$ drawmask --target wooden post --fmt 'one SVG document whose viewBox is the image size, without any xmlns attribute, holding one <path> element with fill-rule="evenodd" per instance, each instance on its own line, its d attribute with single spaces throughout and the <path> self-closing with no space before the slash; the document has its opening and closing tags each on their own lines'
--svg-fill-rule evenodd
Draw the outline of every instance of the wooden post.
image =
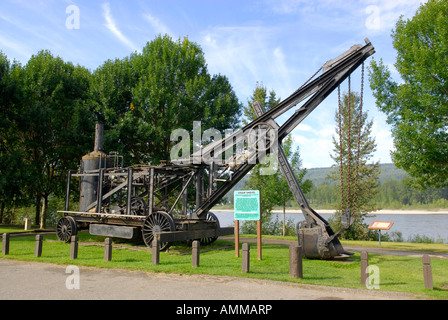
<svg viewBox="0 0 448 320">
<path fill-rule="evenodd" d="M 155 238 L 152 242 L 152 264 L 154 265 L 158 265 L 160 262 L 160 248 L 159 241 L 156 239 Z"/>
<path fill-rule="evenodd" d="M 110 238 L 106 238 L 105 241 L 104 258 L 105 261 L 111 261 L 112 259 L 112 239 Z"/>
<path fill-rule="evenodd" d="M 242 246 L 242 272 L 245 273 L 249 273 L 250 269 L 250 246 L 248 243 L 244 243 Z"/>
<path fill-rule="evenodd" d="M 41 235 L 36 235 L 35 240 L 36 240 L 35 245 L 35 256 L 37 257 L 41 257 L 42 253 L 42 246 L 43 236 Z"/>
<path fill-rule="evenodd" d="M 237 259 L 240 255 L 239 251 L 239 220 L 235 220 L 235 232 L 234 230 L 235 236 L 235 257 L 237 257 Z"/>
<path fill-rule="evenodd" d="M 24 224 L 25 222 L 24 229 L 25 230 L 31 230 L 32 219 L 30 218 L 24 218 Z"/>
<path fill-rule="evenodd" d="M 432 276 L 431 257 L 430 259 L 429 255 L 423 255 L 422 260 L 423 264 L 423 268 L 424 282 L 425 288 L 433 290 L 433 280 Z"/>
<path fill-rule="evenodd" d="M 361 254 L 361 286 L 366 286 L 367 284 L 368 274 L 367 276 L 368 260 L 368 254 L 366 251 L 362 251 Z"/>
<path fill-rule="evenodd" d="M 192 246 L 192 267 L 199 267 L 200 253 L 200 242 L 196 240 L 197 241 L 193 241 Z"/>
<path fill-rule="evenodd" d="M 9 233 L 4 233 L 2 237 L 2 254 L 4 255 L 8 255 L 9 253 L 10 241 L 10 237 Z"/>
<path fill-rule="evenodd" d="M 71 237 L 71 244 L 70 255 L 70 259 L 77 259 L 78 253 L 78 243 L 79 237 L 75 235 Z"/>
<path fill-rule="evenodd" d="M 302 247 L 296 245 L 292 245 L 289 249 L 290 257 L 290 276 L 296 278 L 303 278 L 303 260 Z"/>
<path fill-rule="evenodd" d="M 260 220 L 257 221 L 257 256 L 258 260 L 262 260 L 262 239 L 261 232 L 262 227 L 261 218 L 260 216 Z"/>
</svg>

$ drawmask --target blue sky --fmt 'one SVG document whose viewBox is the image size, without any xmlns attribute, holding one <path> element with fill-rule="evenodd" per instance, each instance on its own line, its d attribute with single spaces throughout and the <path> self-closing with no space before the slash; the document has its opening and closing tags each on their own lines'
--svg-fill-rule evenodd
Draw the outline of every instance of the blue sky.
<svg viewBox="0 0 448 320">
<path fill-rule="evenodd" d="M 141 1 L 98 0 L 82 1 L 46 0 L 0 0 L 0 49 L 11 60 L 16 59 L 24 64 L 39 50 L 46 49 L 68 61 L 85 66 L 93 71 L 106 60 L 128 56 L 132 52 L 141 50 L 145 44 L 160 34 L 168 34 L 175 39 L 186 37 L 202 46 L 210 74 L 222 74 L 228 77 L 241 102 L 246 104 L 257 83 L 261 81 L 268 90 L 274 90 L 282 100 L 296 90 L 327 61 L 336 57 L 355 44 L 364 44 L 364 38 L 368 37 L 376 49 L 375 58 L 384 60 L 392 69 L 394 77 L 399 80 L 398 74 L 394 71 L 395 52 L 392 46 L 391 31 L 400 15 L 411 19 L 423 0 L 321 0 L 162 0 Z M 332 137 L 335 133 L 334 115 L 337 107 L 337 96 L 333 93 L 293 132 L 295 144 L 300 147 L 304 168 L 331 167 Z M 390 152 L 393 148 L 390 127 L 386 124 L 385 116 L 377 110 L 369 87 L 366 71 L 365 84 L 365 108 L 374 122 L 373 131 L 378 147 L 373 159 L 382 163 L 391 163 Z M 357 71 L 352 78 L 352 90 L 359 91 L 361 74 Z M 346 83 L 341 90 L 347 91 Z"/>
</svg>

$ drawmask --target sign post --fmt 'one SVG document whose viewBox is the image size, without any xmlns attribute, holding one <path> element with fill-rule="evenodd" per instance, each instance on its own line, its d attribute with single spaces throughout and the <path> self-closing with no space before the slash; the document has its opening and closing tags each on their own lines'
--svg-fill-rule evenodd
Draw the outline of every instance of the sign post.
<svg viewBox="0 0 448 320">
<path fill-rule="evenodd" d="M 261 225 L 260 202 L 260 194 L 258 190 L 252 190 L 248 191 L 234 191 L 234 220 L 237 221 L 243 220 L 244 221 L 257 221 L 257 246 L 258 260 L 262 260 L 261 249 Z M 239 243 L 237 243 L 237 239 L 239 242 L 239 235 L 235 234 L 236 236 L 235 243 L 236 241 L 236 256 L 239 255 Z M 239 226 L 239 222 L 236 222 L 235 226 Z M 235 233 L 240 231 L 235 228 Z"/>
<path fill-rule="evenodd" d="M 368 229 L 373 230 L 379 230 L 379 246 L 381 246 L 381 230 L 390 230 L 394 222 L 380 221 L 373 221 L 368 228 Z"/>
<path fill-rule="evenodd" d="M 235 227 L 234 225 L 235 231 L 234 230 L 235 237 L 235 257 L 239 257 L 239 224 L 239 220 L 235 220 Z"/>
</svg>

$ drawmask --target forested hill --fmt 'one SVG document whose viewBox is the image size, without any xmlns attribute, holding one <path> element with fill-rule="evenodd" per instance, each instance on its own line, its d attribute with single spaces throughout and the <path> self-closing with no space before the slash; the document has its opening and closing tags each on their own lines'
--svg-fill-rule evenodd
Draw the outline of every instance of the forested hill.
<svg viewBox="0 0 448 320">
<path fill-rule="evenodd" d="M 407 175 L 405 171 L 401 169 L 396 168 L 394 164 L 380 164 L 380 168 L 381 172 L 379 176 L 379 182 L 381 183 L 385 181 L 393 179 L 393 180 L 402 181 Z M 316 187 L 317 186 L 324 182 L 328 182 L 330 184 L 336 183 L 332 180 L 327 178 L 331 171 L 336 170 L 335 168 L 312 168 L 307 170 L 307 172 L 304 179 L 310 179 Z"/>
<path fill-rule="evenodd" d="M 448 187 L 442 188 L 431 188 L 424 190 L 415 189 L 405 184 L 404 180 L 407 176 L 406 172 L 400 169 L 396 168 L 394 164 L 380 164 L 381 173 L 379 176 L 379 190 L 374 200 L 379 208 L 394 209 L 412 208 L 419 209 L 439 209 L 448 207 Z M 313 206 L 323 208 L 333 208 L 338 202 L 336 182 L 327 178 L 332 170 L 338 170 L 335 168 L 318 168 L 314 169 L 308 169 L 304 179 L 310 179 L 313 183 L 313 188 L 306 196 Z"/>
</svg>

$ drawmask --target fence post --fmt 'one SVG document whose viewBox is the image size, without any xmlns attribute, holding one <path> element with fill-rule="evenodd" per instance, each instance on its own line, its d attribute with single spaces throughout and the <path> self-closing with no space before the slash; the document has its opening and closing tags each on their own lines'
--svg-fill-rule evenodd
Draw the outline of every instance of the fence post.
<svg viewBox="0 0 448 320">
<path fill-rule="evenodd" d="M 41 257 L 42 253 L 42 246 L 43 236 L 41 235 L 36 235 L 35 240 L 36 240 L 35 245 L 35 256 L 37 257 Z"/>
<path fill-rule="evenodd" d="M 9 233 L 4 233 L 2 237 L 2 254 L 4 255 L 8 255 L 9 253 L 10 241 L 10 237 Z"/>
<path fill-rule="evenodd" d="M 289 247 L 290 259 L 290 276 L 296 278 L 303 278 L 303 261 L 302 246 L 293 245 Z"/>
<path fill-rule="evenodd" d="M 111 261 L 112 259 L 112 239 L 110 238 L 106 238 L 105 241 L 104 259 L 106 261 Z"/>
<path fill-rule="evenodd" d="M 154 265 L 158 265 L 160 262 L 160 248 L 159 241 L 156 239 L 155 238 L 152 242 L 152 264 Z"/>
<path fill-rule="evenodd" d="M 31 218 L 24 218 L 24 230 L 31 230 L 32 222 Z"/>
<path fill-rule="evenodd" d="M 200 253 L 200 242 L 196 240 L 192 242 L 192 267 L 199 267 Z"/>
<path fill-rule="evenodd" d="M 368 254 L 366 251 L 362 251 L 361 254 L 361 286 L 365 286 L 367 285 L 367 281 L 368 275 L 367 276 L 368 260 Z"/>
<path fill-rule="evenodd" d="M 422 260 L 423 264 L 423 268 L 424 282 L 425 288 L 433 290 L 433 280 L 432 276 L 431 257 L 430 259 L 429 255 L 423 255 Z"/>
<path fill-rule="evenodd" d="M 70 259 L 77 259 L 78 251 L 78 243 L 79 237 L 75 235 L 71 237 L 71 244 L 70 255 Z"/>
<path fill-rule="evenodd" d="M 244 243 L 242 246 L 242 272 L 245 273 L 249 273 L 250 269 L 250 246 L 248 243 Z"/>
</svg>

